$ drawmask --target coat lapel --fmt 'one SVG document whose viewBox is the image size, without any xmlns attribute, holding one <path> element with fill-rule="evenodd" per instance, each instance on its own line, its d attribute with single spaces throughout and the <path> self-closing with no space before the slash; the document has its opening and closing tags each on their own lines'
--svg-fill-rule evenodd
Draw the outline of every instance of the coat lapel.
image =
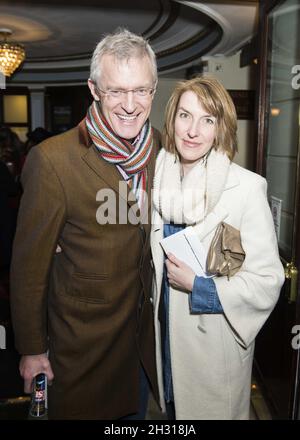
<svg viewBox="0 0 300 440">
<path fill-rule="evenodd" d="M 93 172 L 118 194 L 125 200 L 128 194 L 120 194 L 119 182 L 123 180 L 118 170 L 115 166 L 110 164 L 101 158 L 98 152 L 92 142 L 86 127 L 85 118 L 78 124 L 79 132 L 79 139 L 80 143 L 86 147 L 86 152 L 82 155 L 82 159 Z"/>
<path fill-rule="evenodd" d="M 147 199 L 146 203 L 148 204 L 147 208 L 144 212 L 144 214 L 141 220 L 141 223 L 146 224 L 150 224 L 152 208 L 152 192 L 154 175 L 156 158 L 157 154 L 157 150 L 158 146 L 155 138 L 154 136 L 153 143 L 153 148 L 151 158 L 148 164 L 147 169 L 148 176 L 147 183 Z"/>
<path fill-rule="evenodd" d="M 217 204 L 213 209 L 207 216 L 202 224 L 194 226 L 195 231 L 201 241 L 215 229 L 216 229 L 219 224 L 220 223 L 225 220 L 228 215 L 227 207 L 222 204 L 222 196 L 220 200 Z M 236 174 L 232 168 L 231 168 L 227 178 L 226 185 L 224 191 L 225 192 L 230 189 L 238 185 L 239 185 L 239 180 Z"/>
<path fill-rule="evenodd" d="M 95 149 L 95 148 L 92 144 L 88 149 L 86 153 L 82 157 L 83 161 L 89 166 L 91 170 L 95 172 L 100 179 L 102 180 L 118 194 L 124 199 L 126 200 L 126 196 L 128 196 L 128 191 L 126 195 L 121 192 L 120 193 L 119 182 L 123 180 L 118 170 L 114 165 L 110 164 L 101 158 L 99 153 Z"/>
<path fill-rule="evenodd" d="M 126 191 L 120 191 L 119 183 L 125 181 L 122 177 L 118 169 L 113 165 L 103 160 L 93 144 L 88 132 L 84 118 L 78 125 L 79 131 L 79 141 L 87 148 L 87 152 L 82 156 L 83 161 L 89 166 L 91 170 L 95 172 L 98 176 L 100 178 L 110 187 L 123 199 L 125 200 L 130 207 L 137 202 L 134 196 L 130 191 L 129 185 L 126 185 Z"/>
<path fill-rule="evenodd" d="M 90 169 L 110 187 L 124 200 L 125 200 L 130 208 L 137 204 L 135 196 L 128 185 L 121 185 L 122 190 L 120 190 L 119 182 L 125 182 L 116 166 L 109 163 L 103 160 L 92 143 L 91 143 L 86 152 L 82 157 L 83 161 L 88 165 Z M 141 218 L 136 217 L 136 223 L 142 222 L 141 223 L 149 224 L 149 220 L 151 217 L 151 192 L 154 173 L 157 146 L 154 139 L 154 145 L 151 159 L 149 162 L 147 169 L 148 173 L 147 186 L 147 191 L 148 197 L 146 201 L 147 205 L 147 208 Z M 135 210 L 134 208 L 132 211 L 134 216 Z"/>
<path fill-rule="evenodd" d="M 200 240 L 201 241 L 218 226 L 218 224 L 224 220 L 225 220 L 228 215 L 228 212 L 225 207 L 223 207 L 219 205 L 217 205 L 213 210 L 211 213 L 209 213 L 203 222 L 194 226 L 194 229 L 197 235 Z"/>
</svg>

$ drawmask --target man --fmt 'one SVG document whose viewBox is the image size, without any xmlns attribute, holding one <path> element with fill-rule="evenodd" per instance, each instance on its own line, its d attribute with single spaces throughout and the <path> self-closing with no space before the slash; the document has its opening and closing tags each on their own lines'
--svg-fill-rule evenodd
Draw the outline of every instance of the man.
<svg viewBox="0 0 300 440">
<path fill-rule="evenodd" d="M 85 119 L 74 129 L 45 141 L 31 151 L 26 162 L 22 180 L 24 189 L 14 247 L 11 279 L 13 320 L 17 347 L 22 356 L 20 370 L 25 382 L 25 391 L 30 392 L 33 378 L 43 371 L 52 383 L 48 391 L 50 419 L 118 419 L 132 414 L 131 418 L 144 418 L 149 384 L 157 397 L 157 384 L 154 355 L 153 316 L 150 294 L 152 272 L 149 243 L 150 224 L 143 221 L 136 208 L 129 216 L 133 221 L 123 221 L 136 201 L 144 214 L 150 213 L 150 201 L 143 196 L 151 190 L 158 139 L 148 120 L 157 81 L 155 56 L 151 48 L 143 38 L 126 30 L 104 37 L 94 51 L 88 84 L 94 100 Z M 114 214 L 102 215 L 99 201 L 106 202 L 107 189 L 117 203 Z"/>
</svg>

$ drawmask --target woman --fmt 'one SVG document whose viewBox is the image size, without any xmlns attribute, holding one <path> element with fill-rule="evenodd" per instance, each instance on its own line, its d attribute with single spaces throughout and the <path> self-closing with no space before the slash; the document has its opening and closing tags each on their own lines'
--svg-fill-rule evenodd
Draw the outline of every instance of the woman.
<svg viewBox="0 0 300 440">
<path fill-rule="evenodd" d="M 173 409 L 175 419 L 249 419 L 251 375 L 255 337 L 273 309 L 284 280 L 283 268 L 280 262 L 272 218 L 266 197 L 266 182 L 264 178 L 233 163 L 232 160 L 237 149 L 236 142 L 237 117 L 232 100 L 224 88 L 216 79 L 206 76 L 179 83 L 175 89 L 168 103 L 164 131 L 164 147 L 158 156 L 154 184 L 154 206 L 151 244 L 155 269 L 154 298 L 158 372 L 162 407 L 166 401 L 169 417 Z M 217 229 L 222 221 L 239 231 L 241 244 L 245 254 L 245 258 L 241 267 L 234 275 L 206 277 L 197 275 L 178 255 L 164 255 L 160 241 L 166 237 L 191 225 L 207 254 Z"/>
</svg>

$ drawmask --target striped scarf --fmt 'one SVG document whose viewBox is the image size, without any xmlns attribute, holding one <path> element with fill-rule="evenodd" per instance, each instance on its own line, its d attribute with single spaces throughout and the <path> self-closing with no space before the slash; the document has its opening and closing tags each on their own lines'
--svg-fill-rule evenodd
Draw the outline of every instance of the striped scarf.
<svg viewBox="0 0 300 440">
<path fill-rule="evenodd" d="M 95 100 L 88 110 L 86 118 L 86 125 L 90 136 L 93 142 L 100 153 L 102 158 L 108 162 L 116 165 L 122 169 L 128 177 L 128 181 L 141 209 L 143 206 L 145 193 L 147 186 L 147 165 L 150 159 L 153 145 L 153 136 L 150 122 L 147 120 L 137 137 L 132 143 L 127 140 L 120 137 L 115 134 L 101 112 L 99 106 Z"/>
</svg>

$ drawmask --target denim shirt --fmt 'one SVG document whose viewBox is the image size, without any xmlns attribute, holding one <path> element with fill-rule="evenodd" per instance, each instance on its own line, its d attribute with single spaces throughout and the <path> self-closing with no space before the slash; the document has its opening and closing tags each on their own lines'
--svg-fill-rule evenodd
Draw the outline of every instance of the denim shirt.
<svg viewBox="0 0 300 440">
<path fill-rule="evenodd" d="M 219 299 L 215 284 L 212 278 L 207 278 L 196 276 L 194 282 L 192 291 L 189 297 L 190 310 L 191 314 L 197 313 L 214 314 L 219 314 L 224 313 Z M 164 266 L 162 289 L 163 300 L 164 304 L 165 327 L 165 337 L 163 355 L 163 368 L 165 391 L 165 398 L 166 402 L 174 401 L 171 364 L 170 344 L 169 335 L 169 282 L 168 282 L 166 266 Z M 179 225 L 170 223 L 172 224 L 164 224 L 164 237 L 167 237 L 184 229 L 185 225 Z"/>
</svg>

